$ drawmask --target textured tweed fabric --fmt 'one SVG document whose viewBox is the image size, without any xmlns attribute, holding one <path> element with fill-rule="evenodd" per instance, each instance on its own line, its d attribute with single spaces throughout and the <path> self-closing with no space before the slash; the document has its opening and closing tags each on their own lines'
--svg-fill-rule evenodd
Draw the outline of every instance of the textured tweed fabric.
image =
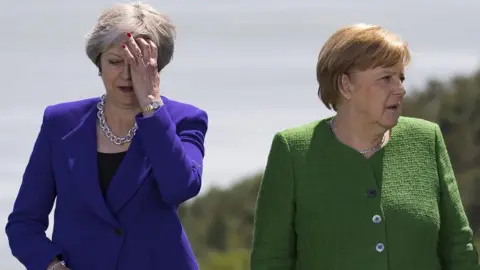
<svg viewBox="0 0 480 270">
<path fill-rule="evenodd" d="M 353 149 L 339 142 L 329 128 L 327 119 L 279 132 L 274 137 L 265 173 L 258 196 L 255 220 L 255 226 L 251 265 L 251 270 L 479 270 L 478 257 L 469 225 L 463 207 L 444 141 L 438 125 L 419 119 L 401 117 L 387 145 L 368 159 Z"/>
</svg>

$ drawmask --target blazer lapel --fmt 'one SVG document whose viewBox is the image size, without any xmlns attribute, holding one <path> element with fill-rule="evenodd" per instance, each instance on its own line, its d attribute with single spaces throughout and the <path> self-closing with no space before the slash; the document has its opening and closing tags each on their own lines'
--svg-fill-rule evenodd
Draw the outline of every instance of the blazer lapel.
<svg viewBox="0 0 480 270">
<path fill-rule="evenodd" d="M 93 212 L 106 221 L 115 226 L 120 225 L 109 210 L 102 195 L 100 188 L 98 175 L 97 160 L 96 120 L 96 115 L 97 111 L 96 106 L 92 106 L 92 108 L 83 118 L 78 126 L 61 139 L 68 158 L 68 163 L 71 174 L 71 180 L 76 186 L 78 192 L 88 204 Z"/>
<path fill-rule="evenodd" d="M 143 185 L 151 170 L 151 166 L 144 151 L 142 143 L 136 135 L 132 141 L 132 142 L 122 163 L 112 180 L 106 194 L 106 200 L 111 210 L 116 214 L 121 211 L 124 206 L 129 202 Z"/>
</svg>

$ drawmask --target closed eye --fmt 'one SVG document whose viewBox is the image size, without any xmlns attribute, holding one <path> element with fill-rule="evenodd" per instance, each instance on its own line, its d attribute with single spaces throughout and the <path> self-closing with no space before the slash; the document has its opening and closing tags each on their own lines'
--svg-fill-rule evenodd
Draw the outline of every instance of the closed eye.
<svg viewBox="0 0 480 270">
<path fill-rule="evenodd" d="M 113 65 L 118 65 L 123 63 L 123 60 L 109 60 L 108 62 Z"/>
</svg>

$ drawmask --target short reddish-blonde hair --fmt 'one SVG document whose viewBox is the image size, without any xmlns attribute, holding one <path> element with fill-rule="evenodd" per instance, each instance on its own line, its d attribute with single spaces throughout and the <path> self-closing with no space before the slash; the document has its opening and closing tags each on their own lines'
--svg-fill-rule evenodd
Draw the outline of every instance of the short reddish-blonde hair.
<svg viewBox="0 0 480 270">
<path fill-rule="evenodd" d="M 382 67 L 392 67 L 400 64 L 407 67 L 411 57 L 407 43 L 395 34 L 377 25 L 355 24 L 339 29 L 326 41 L 319 54 L 316 70 L 317 80 L 319 84 L 318 95 L 327 108 L 335 110 L 340 93 L 339 88 L 339 80 L 343 74 L 347 74 L 353 70 L 363 71 L 371 68 Z"/>
</svg>

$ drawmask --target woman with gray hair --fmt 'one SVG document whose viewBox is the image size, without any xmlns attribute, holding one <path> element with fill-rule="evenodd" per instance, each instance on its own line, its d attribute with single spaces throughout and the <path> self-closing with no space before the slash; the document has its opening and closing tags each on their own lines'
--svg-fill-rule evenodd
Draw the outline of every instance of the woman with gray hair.
<svg viewBox="0 0 480 270">
<path fill-rule="evenodd" d="M 97 67 L 107 92 L 100 97 L 49 106 L 45 110 L 41 127 L 26 169 L 20 189 L 6 227 L 6 232 L 13 255 L 28 269 L 76 269 L 113 269 L 118 270 L 155 269 L 195 270 L 199 268 L 177 213 L 179 205 L 198 194 L 201 184 L 205 137 L 208 125 L 207 114 L 194 106 L 168 99 L 159 94 L 159 72 L 170 62 L 174 49 L 174 27 L 167 16 L 160 14 L 147 4 L 117 4 L 104 11 L 87 40 L 86 53 Z M 52 239 L 47 238 L 45 232 L 49 223 L 48 217 L 56 198 L 56 206 Z"/>
</svg>

